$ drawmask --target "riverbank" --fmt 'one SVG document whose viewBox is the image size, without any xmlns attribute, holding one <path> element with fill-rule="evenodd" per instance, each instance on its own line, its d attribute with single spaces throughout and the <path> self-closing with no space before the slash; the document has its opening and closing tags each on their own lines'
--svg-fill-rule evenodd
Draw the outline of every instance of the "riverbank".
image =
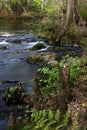
<svg viewBox="0 0 87 130">
<path fill-rule="evenodd" d="M 29 110 L 29 108 L 27 111 L 29 115 L 24 119 L 21 121 L 23 121 L 23 125 L 20 124 L 20 129 L 25 129 L 23 128 L 27 127 L 27 129 L 34 129 L 37 127 L 41 129 L 42 130 L 48 127 L 48 130 L 59 128 L 73 130 L 74 128 L 78 128 L 80 130 L 87 128 L 87 82 L 87 54 L 83 54 L 80 58 L 78 57 L 68 57 L 66 56 L 62 58 L 59 63 L 56 67 L 52 67 L 50 68 L 46 66 L 40 70 L 41 74 L 41 78 L 37 73 L 34 75 L 34 80 L 35 82 L 31 96 L 31 100 L 33 104 L 32 108 L 31 109 L 31 114 Z M 16 123 L 14 128 L 12 129 L 17 128 L 19 129 L 19 126 L 18 128 Z M 65 123 L 66 118 L 67 118 L 67 122 Z M 72 124 L 75 122 L 77 124 Z M 63 116 L 62 114 L 63 112 Z M 26 124 L 25 122 L 26 120 Z"/>
</svg>

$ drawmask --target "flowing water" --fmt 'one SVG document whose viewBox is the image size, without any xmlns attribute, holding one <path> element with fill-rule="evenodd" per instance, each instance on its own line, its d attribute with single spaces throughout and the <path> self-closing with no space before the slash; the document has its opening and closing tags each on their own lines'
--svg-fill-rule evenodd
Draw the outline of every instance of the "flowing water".
<svg viewBox="0 0 87 130">
<path fill-rule="evenodd" d="M 30 79 L 34 78 L 32 77 L 33 71 L 37 69 L 37 66 L 35 65 L 28 64 L 26 61 L 26 56 L 30 53 L 39 52 L 37 51 L 30 51 L 30 47 L 31 48 L 36 44 L 38 43 L 36 42 L 42 42 L 44 45 L 45 43 L 32 34 L 30 33 L 25 32 L 25 34 L 23 31 L 23 34 L 19 32 L 16 33 L 14 32 L 15 33 L 10 36 L 10 34 L 6 33 L 4 33 L 4 36 L 0 36 L 1 39 L 0 44 L 0 49 L 1 47 L 0 52 L 0 82 L 4 83 L 3 82 L 4 80 L 7 81 L 20 81 L 24 83 L 22 84 L 28 88 L 26 89 L 31 89 L 31 86 Z M 39 50 L 39 51 L 46 50 L 46 48 L 44 49 Z"/>
</svg>

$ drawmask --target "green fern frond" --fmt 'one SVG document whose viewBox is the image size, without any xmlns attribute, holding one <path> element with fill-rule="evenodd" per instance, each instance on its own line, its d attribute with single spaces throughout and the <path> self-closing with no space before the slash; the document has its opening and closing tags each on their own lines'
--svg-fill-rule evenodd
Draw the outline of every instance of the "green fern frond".
<svg viewBox="0 0 87 130">
<path fill-rule="evenodd" d="M 58 121 L 60 120 L 60 115 L 61 117 L 60 112 L 59 108 L 56 112 L 55 116 L 55 120 Z"/>
</svg>

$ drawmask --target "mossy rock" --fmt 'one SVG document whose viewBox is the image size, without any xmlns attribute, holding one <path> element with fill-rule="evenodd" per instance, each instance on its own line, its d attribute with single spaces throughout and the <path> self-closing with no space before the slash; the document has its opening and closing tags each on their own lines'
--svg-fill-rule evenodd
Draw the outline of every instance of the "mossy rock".
<svg viewBox="0 0 87 130">
<path fill-rule="evenodd" d="M 23 88 L 21 83 L 19 82 L 18 82 L 16 87 L 15 88 L 11 87 L 8 87 L 6 90 L 4 95 L 3 96 L 3 100 L 9 105 L 14 104 L 18 104 L 23 103 L 23 100 L 26 95 L 26 94 Z"/>
<path fill-rule="evenodd" d="M 30 49 L 32 50 L 39 50 L 45 48 L 45 45 L 42 43 L 39 42 Z"/>
<path fill-rule="evenodd" d="M 57 62 L 58 55 L 52 52 L 41 52 L 39 53 L 29 54 L 27 57 L 26 61 L 29 63 L 33 63 L 41 65 L 48 65 L 51 66 L 49 65 L 53 66 L 57 66 L 58 64 L 58 60 Z"/>
</svg>

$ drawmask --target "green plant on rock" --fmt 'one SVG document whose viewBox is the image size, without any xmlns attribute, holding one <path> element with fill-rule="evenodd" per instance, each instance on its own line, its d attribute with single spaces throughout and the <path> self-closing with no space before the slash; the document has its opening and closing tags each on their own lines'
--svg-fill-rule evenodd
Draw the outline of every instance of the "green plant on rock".
<svg viewBox="0 0 87 130">
<path fill-rule="evenodd" d="M 81 59 L 80 59 L 76 57 L 73 58 L 73 57 L 66 56 L 64 57 L 63 58 L 60 62 L 60 65 L 62 69 L 65 68 L 70 70 L 70 78 L 72 82 L 75 82 L 79 76 L 81 72 L 81 66 L 80 68 Z"/>
<path fill-rule="evenodd" d="M 44 95 L 48 93 L 49 92 L 53 94 L 55 93 L 56 89 L 58 86 L 58 80 L 57 82 L 58 76 L 58 68 L 57 67 L 53 68 L 49 69 L 51 68 L 45 67 L 38 70 L 42 75 L 43 73 L 46 78 L 45 79 L 41 79 L 40 78 L 39 83 L 41 86 L 41 91 L 42 95 Z M 43 86 L 41 85 L 45 84 L 45 86 Z"/>
<path fill-rule="evenodd" d="M 17 103 L 15 104 L 23 102 L 23 98 L 25 97 L 26 93 L 22 87 L 23 86 L 16 86 L 18 87 L 13 88 L 15 87 L 8 87 L 6 90 L 5 94 L 3 96 L 3 100 L 8 104 L 12 104 Z"/>
<path fill-rule="evenodd" d="M 81 59 L 77 58 L 79 57 L 74 57 L 67 55 L 63 57 L 62 58 L 62 59 L 59 64 L 61 68 L 66 68 L 70 66 L 70 65 L 75 66 L 79 66 Z"/>
</svg>

